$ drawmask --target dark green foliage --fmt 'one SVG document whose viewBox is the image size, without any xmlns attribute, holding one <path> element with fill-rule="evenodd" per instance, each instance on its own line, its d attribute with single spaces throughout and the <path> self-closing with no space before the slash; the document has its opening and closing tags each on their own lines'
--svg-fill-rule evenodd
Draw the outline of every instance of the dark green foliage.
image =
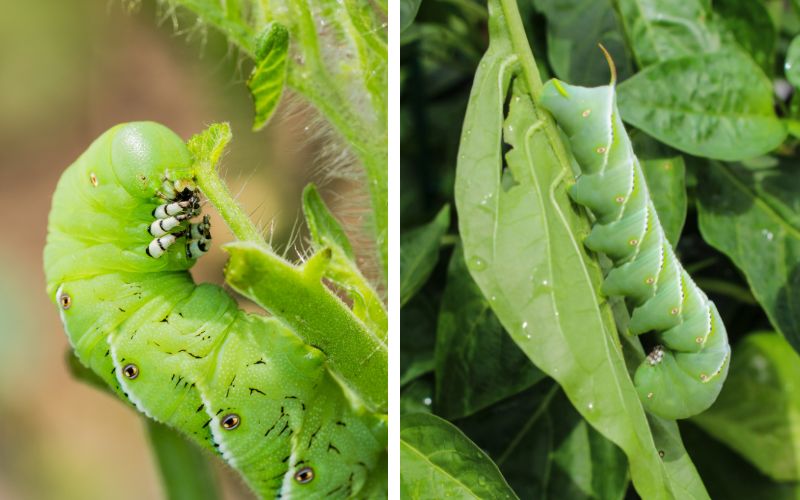
<svg viewBox="0 0 800 500">
<path fill-rule="evenodd" d="M 513 116 L 514 100 L 539 93 L 522 56 L 504 74 L 501 122 L 487 113 L 465 118 L 471 88 L 476 102 L 486 93 L 474 93 L 487 69 L 479 60 L 489 45 L 488 13 L 484 3 L 423 1 L 414 20 L 403 32 L 401 55 L 401 227 L 404 233 L 430 222 L 445 203 L 453 205 L 455 167 L 465 153 L 496 167 L 501 191 L 474 176 L 496 215 L 490 218 L 479 202 L 458 206 L 429 279 L 402 306 L 402 406 L 404 413 L 431 412 L 455 424 L 494 461 L 519 498 L 633 498 L 639 495 L 668 498 L 795 498 L 800 481 L 794 458 L 800 454 L 797 424 L 790 417 L 800 398 L 788 380 L 798 369 L 800 299 L 800 200 L 797 106 L 793 97 L 776 97 L 771 90 L 779 78 L 795 83 L 800 51 L 787 49 L 800 31 L 797 2 L 733 0 L 614 0 L 590 2 L 536 0 L 532 2 L 495 1 L 491 4 L 506 25 L 518 7 L 529 48 L 512 33 L 510 53 L 532 52 L 541 81 L 552 75 L 573 84 L 597 85 L 609 82 L 608 68 L 596 43 L 606 43 L 618 65 L 620 106 L 666 234 L 687 271 L 716 304 L 734 347 L 730 375 L 717 405 L 679 428 L 671 421 L 648 418 L 644 428 L 652 441 L 637 452 L 611 443 L 614 429 L 631 427 L 635 408 L 623 405 L 615 416 L 598 420 L 598 400 L 587 412 L 587 399 L 574 389 L 601 380 L 606 366 L 594 367 L 573 380 L 551 370 L 571 362 L 558 356 L 575 356 L 599 334 L 618 341 L 625 362 L 612 356 L 603 361 L 632 371 L 651 347 L 624 335 L 628 319 L 615 302 L 597 307 L 613 309 L 616 327 L 604 320 L 596 327 L 553 327 L 554 316 L 537 315 L 527 323 L 559 333 L 541 338 L 569 338 L 573 350 L 555 352 L 535 335 L 527 342 L 522 327 L 524 297 L 496 293 L 508 279 L 521 284 L 542 252 L 550 251 L 555 266 L 566 266 L 572 250 L 558 240 L 557 206 L 568 218 L 575 240 L 582 241 L 589 227 L 587 215 L 548 189 L 547 176 L 560 162 L 537 148 L 560 140 L 532 133 L 530 162 L 520 158 L 522 138 L 516 136 L 518 125 L 535 126 L 537 109 Z M 591 294 L 598 280 L 591 278 L 566 290 L 548 290 L 562 309 L 580 302 L 584 285 Z M 657 464 L 648 478 L 637 468 L 648 448 L 660 456 L 669 479 L 659 484 Z M 491 260 L 475 265 L 476 240 L 498 251 Z M 589 254 L 586 266 L 591 276 L 609 263 Z M 540 193 L 544 204 L 544 224 L 531 214 Z M 675 175 L 659 175 L 666 162 L 675 167 Z M 529 173 L 545 177 L 541 191 Z M 403 482 L 417 480 L 405 466 Z M 515 343 L 531 362 L 522 365 Z M 486 273 L 493 273 L 497 285 L 486 285 Z M 536 382 L 536 367 L 550 375 Z M 767 338 L 753 332 L 778 331 Z M 497 222 L 476 224 L 474 217 Z M 761 403 L 740 400 L 761 397 Z M 479 239 L 473 231 L 486 228 Z"/>
</svg>

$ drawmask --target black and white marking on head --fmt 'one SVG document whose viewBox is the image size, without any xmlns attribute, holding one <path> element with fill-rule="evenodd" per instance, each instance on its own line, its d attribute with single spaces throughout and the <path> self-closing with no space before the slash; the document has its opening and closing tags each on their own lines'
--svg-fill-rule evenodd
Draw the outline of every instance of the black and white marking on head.
<svg viewBox="0 0 800 500">
<path fill-rule="evenodd" d="M 200 214 L 200 207 L 199 192 L 195 186 L 194 179 L 170 181 L 169 174 L 162 179 L 162 189 L 155 195 L 167 201 L 153 209 L 152 214 L 155 220 L 146 228 L 150 235 L 156 237 L 148 245 L 145 252 L 149 257 L 160 258 L 178 238 L 185 237 L 186 241 L 185 251 L 187 259 L 195 259 L 207 252 L 208 242 L 211 238 L 209 216 L 204 216 L 202 222 L 185 225 L 184 222 Z"/>
<path fill-rule="evenodd" d="M 162 219 L 157 219 L 149 226 L 148 231 L 152 236 L 159 237 L 169 233 L 169 232 L 177 227 L 181 224 L 181 220 L 179 217 L 172 216 Z"/>
<path fill-rule="evenodd" d="M 210 219 L 208 215 L 204 215 L 202 223 L 195 223 L 191 224 L 188 233 L 186 252 L 187 259 L 193 259 L 199 257 L 208 251 L 208 242 L 211 238 L 210 227 Z"/>
<path fill-rule="evenodd" d="M 161 257 L 171 245 L 175 243 L 177 236 L 174 234 L 167 234 L 161 237 L 153 239 L 147 247 L 146 252 L 150 257 L 157 258 Z"/>
</svg>

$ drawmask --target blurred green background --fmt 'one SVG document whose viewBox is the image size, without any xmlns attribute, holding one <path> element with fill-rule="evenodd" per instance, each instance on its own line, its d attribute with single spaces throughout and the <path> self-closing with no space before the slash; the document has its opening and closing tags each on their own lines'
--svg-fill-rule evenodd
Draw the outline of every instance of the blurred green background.
<svg viewBox="0 0 800 500">
<path fill-rule="evenodd" d="M 322 191 L 335 213 L 354 215 L 344 196 L 330 196 L 349 188 L 326 178 L 314 161 L 331 141 L 311 110 L 290 96 L 263 132 L 251 132 L 252 106 L 244 84 L 250 67 L 220 35 L 197 27 L 192 17 L 174 19 L 147 0 L 131 11 L 122 0 L 0 0 L 0 212 L 4 213 L 0 253 L 0 499 L 146 499 L 162 497 L 158 475 L 139 415 L 112 397 L 72 379 L 64 362 L 68 345 L 55 309 L 45 294 L 42 255 L 51 196 L 61 172 L 101 133 L 118 122 L 155 119 L 187 138 L 214 121 L 230 121 L 235 136 L 223 165 L 231 189 L 256 222 L 270 229 L 277 247 L 287 246 L 300 227 L 300 200 L 303 186 L 310 181 L 326 183 Z M 218 244 L 232 239 L 220 219 L 212 212 L 215 247 L 192 271 L 198 280 L 221 283 L 225 257 Z M 223 478 L 226 498 L 248 498 L 249 494 L 238 477 L 218 462 L 215 471 Z"/>
</svg>

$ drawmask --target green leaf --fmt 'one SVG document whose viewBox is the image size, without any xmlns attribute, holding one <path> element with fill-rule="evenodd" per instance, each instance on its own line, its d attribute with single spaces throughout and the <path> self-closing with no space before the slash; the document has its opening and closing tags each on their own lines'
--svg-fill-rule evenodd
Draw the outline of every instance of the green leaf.
<svg viewBox="0 0 800 500">
<path fill-rule="evenodd" d="M 545 381 L 526 391 L 492 406 L 466 419 L 458 421 L 458 426 L 493 458 L 506 479 L 520 498 L 587 499 L 623 499 L 628 486 L 628 464 L 622 451 L 587 424 L 574 409 L 558 386 L 550 381 Z"/>
<path fill-rule="evenodd" d="M 767 75 L 771 75 L 773 71 L 777 38 L 776 28 L 763 2 L 755 1 L 727 0 L 714 0 L 713 4 L 716 22 L 719 26 L 723 45 L 728 46 L 739 46 L 754 59 Z"/>
<path fill-rule="evenodd" d="M 220 123 L 214 123 L 202 132 L 194 135 L 187 143 L 187 147 L 196 163 L 207 165 L 210 170 L 216 170 L 221 157 L 232 138 L 232 132 L 229 123 L 224 122 Z"/>
<path fill-rule="evenodd" d="M 686 218 L 687 206 L 685 179 L 685 166 L 682 156 L 670 158 L 642 160 L 641 164 L 658 216 L 668 240 L 673 246 L 677 245 Z"/>
<path fill-rule="evenodd" d="M 308 184 L 303 192 L 303 210 L 315 248 L 329 247 L 338 247 L 346 258 L 351 261 L 355 259 L 352 247 L 342 226 L 331 213 L 319 194 L 314 184 Z"/>
<path fill-rule="evenodd" d="M 709 487 L 709 491 L 713 499 L 753 499 L 776 500 L 797 500 L 800 496 L 800 483 L 779 483 L 772 481 L 736 454 L 719 442 L 705 434 L 695 426 L 687 423 L 681 426 L 681 432 L 685 437 L 686 444 L 699 470 Z"/>
<path fill-rule="evenodd" d="M 401 307 L 406 304 L 411 297 L 424 285 L 437 263 L 439 254 L 440 241 L 447 231 L 450 224 L 450 214 L 449 205 L 445 205 L 431 222 L 423 226 L 407 232 L 401 235 L 400 243 L 401 247 L 400 264 L 401 268 L 400 277 L 400 303 Z"/>
<path fill-rule="evenodd" d="M 784 67 L 785 75 L 788 81 L 796 88 L 800 88 L 800 35 L 798 35 L 792 39 L 792 40 L 787 51 Z"/>
<path fill-rule="evenodd" d="M 739 453 L 765 474 L 778 481 L 800 481 L 800 374 L 800 357 L 782 337 L 773 333 L 748 334 L 734 349 L 729 377 L 716 403 L 707 411 L 693 418 L 694 422 L 711 435 Z"/>
<path fill-rule="evenodd" d="M 322 275 L 342 290 L 352 302 L 352 311 L 371 330 L 376 333 L 382 341 L 386 342 L 388 331 L 388 320 L 382 299 L 366 278 L 359 272 L 351 245 L 344 230 L 338 221 L 330 212 L 313 184 L 308 184 L 303 193 L 303 210 L 311 235 L 313 247 L 316 251 L 322 251 L 326 248 L 333 250 L 331 259 Z"/>
<path fill-rule="evenodd" d="M 400 402 L 400 410 L 401 420 L 405 414 L 420 413 L 428 413 L 432 412 L 432 405 L 434 389 L 434 385 L 432 381 L 428 380 L 428 377 L 420 377 L 401 389 Z"/>
<path fill-rule="evenodd" d="M 401 421 L 400 442 L 401 476 L 400 483 L 401 497 L 408 500 L 450 497 L 484 499 L 517 498 L 489 457 L 474 444 L 457 428 L 445 420 L 430 414 L 419 413 L 404 416 Z"/>
<path fill-rule="evenodd" d="M 707 498 L 701 481 L 681 446 L 675 422 L 663 422 L 652 432 L 623 358 L 610 306 L 598 296 L 603 274 L 598 265 L 586 252 L 580 240 L 590 230 L 585 215 L 576 211 L 566 192 L 572 181 L 571 159 L 566 156 L 559 132 L 549 116 L 536 108 L 531 97 L 541 85 L 515 3 L 508 0 L 490 1 L 490 45 L 476 74 L 463 129 L 456 177 L 456 201 L 466 260 L 472 275 L 511 337 L 541 370 L 558 381 L 579 413 L 599 432 L 623 449 L 628 458 L 633 482 L 640 495 L 647 498 Z M 503 173 L 503 139 L 513 148 L 506 156 L 507 171 Z M 515 81 L 510 97 L 506 92 L 520 64 L 523 72 Z M 669 453 L 663 461 L 657 452 L 669 445 Z M 509 102 L 509 115 L 504 127 L 504 103 Z M 523 81 L 534 87 L 526 91 Z"/>
<path fill-rule="evenodd" d="M 526 389 L 542 379 L 544 375 L 519 348 L 505 331 L 492 311 L 489 303 L 471 277 L 463 256 L 463 251 L 459 243 L 453 252 L 448 270 L 446 287 L 442 299 L 436 338 L 436 413 L 448 419 L 464 417 Z"/>
<path fill-rule="evenodd" d="M 797 306 L 797 298 L 800 293 L 800 201 L 796 194 L 800 188 L 800 182 L 795 169 L 782 167 L 751 172 L 732 166 L 713 162 L 698 171 L 698 207 L 700 231 L 705 241 L 728 256 L 744 274 L 754 295 L 777 330 L 783 334 L 796 351 L 800 352 L 800 310 Z"/>
<path fill-rule="evenodd" d="M 231 255 L 225 271 L 226 281 L 234 290 L 251 299 L 273 315 L 284 321 L 306 343 L 315 346 L 325 353 L 332 369 L 339 375 L 341 380 L 370 410 L 385 412 L 387 408 L 388 351 L 386 343 L 378 333 L 368 328 L 322 280 L 324 273 L 332 258 L 332 251 L 328 248 L 318 251 L 300 267 L 292 265 L 276 255 L 266 246 L 250 242 L 233 242 L 222 247 Z"/>
<path fill-rule="evenodd" d="M 720 36 L 709 23 L 710 11 L 710 2 L 699 0 L 614 0 L 619 12 L 630 44 L 639 66 L 643 68 L 662 61 L 698 54 L 716 52 L 720 47 Z"/>
<path fill-rule="evenodd" d="M 439 305 L 438 297 L 428 291 L 428 287 L 425 287 L 403 307 L 401 317 L 400 355 L 401 377 L 400 382 L 402 387 L 416 378 L 434 371 L 434 351 Z"/>
<path fill-rule="evenodd" d="M 255 111 L 253 130 L 257 131 L 264 127 L 273 114 L 279 103 L 282 95 L 287 73 L 287 59 L 289 44 L 289 34 L 287 29 L 282 25 L 274 23 L 264 29 L 257 42 L 255 57 L 256 64 L 248 80 L 247 85 L 254 103 Z"/>
<path fill-rule="evenodd" d="M 535 0 L 534 5 L 547 19 L 547 56 L 557 78 L 574 84 L 590 86 L 606 84 L 610 78 L 608 63 L 597 45 L 602 44 L 612 55 L 620 80 L 624 80 L 633 73 L 632 62 L 627 55 L 624 37 L 613 8 L 611 0 Z"/>
<path fill-rule="evenodd" d="M 771 82 L 749 56 L 737 51 L 730 51 L 671 60 L 649 67 L 618 86 L 619 107 L 625 121 L 643 130 L 664 143 L 694 155 L 731 161 L 750 158 L 773 150 L 782 143 L 787 134 L 786 127 L 774 113 Z"/>
<path fill-rule="evenodd" d="M 400 31 L 403 32 L 413 23 L 419 9 L 422 0 L 400 0 Z"/>
<path fill-rule="evenodd" d="M 145 419 L 148 433 L 153 451 L 158 463 L 161 476 L 166 492 L 165 497 L 171 500 L 213 500 L 220 498 L 214 478 L 214 474 L 207 457 L 197 446 L 187 440 L 176 431 L 162 424 L 150 419 Z"/>
</svg>

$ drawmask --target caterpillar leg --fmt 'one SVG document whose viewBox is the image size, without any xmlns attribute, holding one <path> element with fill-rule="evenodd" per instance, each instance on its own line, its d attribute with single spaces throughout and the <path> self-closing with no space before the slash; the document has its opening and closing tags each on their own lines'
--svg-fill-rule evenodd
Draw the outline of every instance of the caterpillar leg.
<svg viewBox="0 0 800 500">
<path fill-rule="evenodd" d="M 146 250 L 147 255 L 158 259 L 174 243 L 177 238 L 186 237 L 186 255 L 188 259 L 197 258 L 208 250 L 208 242 L 211 238 L 209 216 L 204 216 L 202 223 L 193 223 L 183 227 L 184 222 L 200 214 L 200 205 L 199 192 L 192 180 L 171 181 L 167 176 L 162 181 L 161 189 L 155 195 L 167 201 L 153 209 L 152 216 L 156 219 L 148 226 L 148 232 L 156 238 L 151 241 Z"/>
<path fill-rule="evenodd" d="M 165 177 L 162 181 L 162 185 L 160 190 L 156 192 L 156 196 L 163 199 L 167 202 L 159 206 L 153 210 L 152 215 L 158 219 L 163 219 L 172 216 L 177 216 L 183 214 L 188 218 L 194 217 L 200 213 L 200 207 L 198 191 L 193 181 L 187 180 L 181 180 L 171 181 Z"/>
<path fill-rule="evenodd" d="M 184 216 L 184 218 L 191 218 L 200 214 L 200 205 L 199 198 L 196 191 L 189 191 L 188 189 L 178 194 L 178 198 L 173 201 L 158 206 L 152 212 L 153 217 L 157 219 L 165 219 L 172 216 Z"/>
<path fill-rule="evenodd" d="M 146 250 L 147 255 L 154 258 L 158 258 L 162 256 L 171 245 L 174 244 L 179 235 L 171 234 L 166 234 L 166 235 L 153 239 L 149 244 Z"/>
<path fill-rule="evenodd" d="M 208 242 L 212 239 L 210 231 L 210 220 L 208 215 L 204 215 L 202 223 L 192 223 L 187 231 L 186 254 L 188 259 L 196 259 L 208 251 Z"/>
<path fill-rule="evenodd" d="M 164 236 L 177 227 L 179 227 L 183 220 L 187 218 L 187 214 L 181 214 L 177 216 L 171 216 L 161 219 L 157 219 L 149 226 L 148 231 L 152 236 L 157 237 Z"/>
<path fill-rule="evenodd" d="M 184 201 L 178 201 L 160 205 L 152 211 L 152 216 L 158 219 L 165 219 L 171 216 L 175 216 L 185 214 L 192 206 L 191 200 Z"/>
<path fill-rule="evenodd" d="M 189 199 L 197 190 L 193 180 L 180 180 L 172 181 L 167 177 L 162 178 L 162 185 L 156 196 L 169 201 L 182 200 Z"/>
</svg>

